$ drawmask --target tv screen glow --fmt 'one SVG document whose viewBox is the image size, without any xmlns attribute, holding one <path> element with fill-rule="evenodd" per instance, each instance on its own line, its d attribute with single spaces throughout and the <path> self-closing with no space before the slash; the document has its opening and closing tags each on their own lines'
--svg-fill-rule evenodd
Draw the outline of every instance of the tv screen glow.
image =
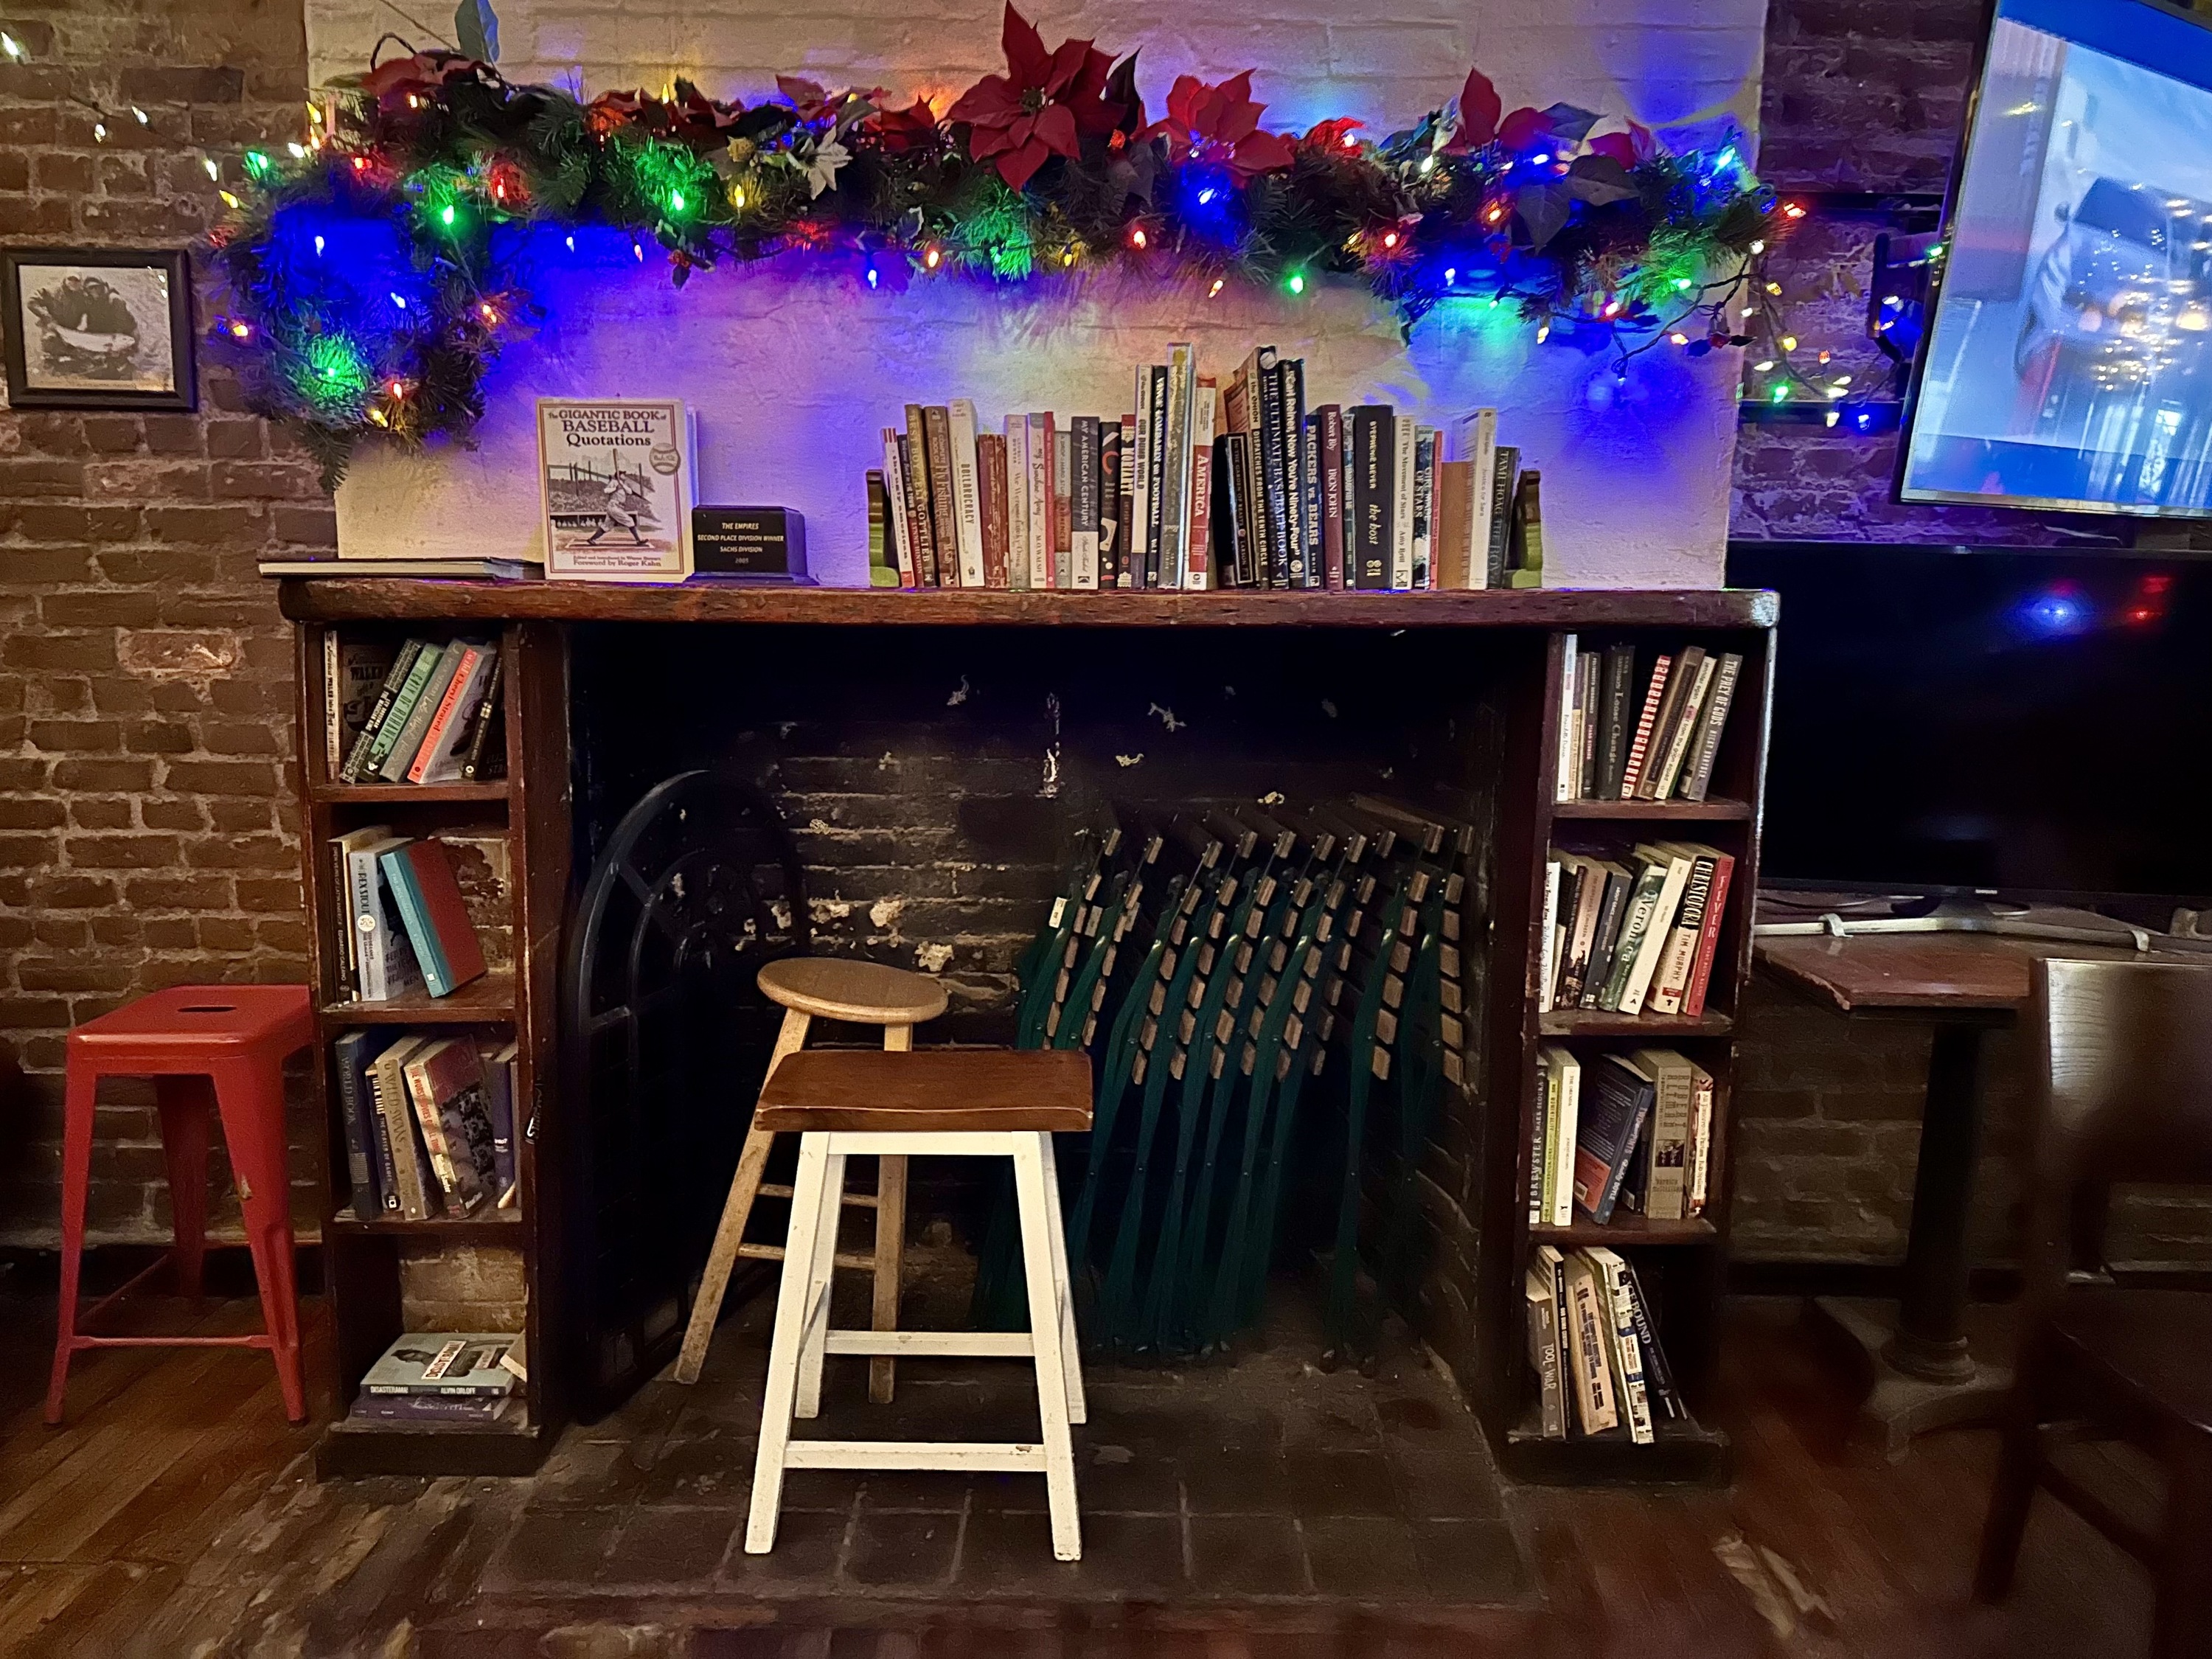
<svg viewBox="0 0 2212 1659">
<path fill-rule="evenodd" d="M 1901 499 L 2150 515 L 2212 515 L 2212 29 L 2140 0 L 1999 0 L 1950 217 L 1948 253 L 1922 364 L 1899 483 Z"/>
</svg>

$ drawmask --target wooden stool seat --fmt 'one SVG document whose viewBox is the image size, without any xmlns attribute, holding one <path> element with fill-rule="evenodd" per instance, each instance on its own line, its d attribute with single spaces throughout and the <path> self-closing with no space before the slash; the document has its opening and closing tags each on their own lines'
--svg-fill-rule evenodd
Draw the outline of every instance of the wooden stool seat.
<svg viewBox="0 0 2212 1659">
<path fill-rule="evenodd" d="M 756 980 L 763 995 L 787 1010 L 766 1073 L 770 1081 L 801 1049 L 815 1018 L 882 1027 L 884 1050 L 902 1052 L 911 1048 L 913 1024 L 941 1015 L 949 1000 L 942 985 L 927 975 L 873 962 L 792 956 L 760 967 Z M 755 1110 L 672 1375 L 684 1384 L 697 1381 L 732 1268 L 738 1259 L 783 1260 L 784 1245 L 744 1239 L 756 1199 L 793 1197 L 792 1187 L 763 1182 L 775 1131 Z M 840 1193 L 840 1205 L 875 1210 L 875 1240 L 871 1255 L 832 1252 L 835 1266 L 869 1269 L 873 1274 L 873 1317 L 879 1331 L 896 1328 L 905 1215 L 905 1159 L 888 1154 L 879 1158 L 875 1193 Z M 871 1364 L 870 1396 L 880 1404 L 893 1398 L 894 1360 L 886 1355 Z"/>
<path fill-rule="evenodd" d="M 764 1085 L 756 1112 L 756 1124 L 772 1132 L 906 1133 L 981 1132 L 1085 1132 L 1092 1126 L 1089 1058 L 1079 1050 L 936 1050 L 908 1053 L 817 1050 L 791 1055 Z"/>
<path fill-rule="evenodd" d="M 816 1018 L 878 1025 L 913 1025 L 935 1018 L 944 1013 L 949 1000 L 942 984 L 925 975 L 872 962 L 793 956 L 761 968 L 757 979 L 763 994 L 782 1006 Z"/>
</svg>

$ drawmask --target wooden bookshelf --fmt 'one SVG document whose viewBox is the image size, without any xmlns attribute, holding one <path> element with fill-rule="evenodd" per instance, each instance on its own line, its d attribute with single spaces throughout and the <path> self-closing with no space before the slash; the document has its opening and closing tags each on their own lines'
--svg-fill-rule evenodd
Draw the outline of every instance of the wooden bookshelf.
<svg viewBox="0 0 2212 1659">
<path fill-rule="evenodd" d="M 1636 1255 L 1674 1370 L 1695 1409 L 1709 1381 L 1726 1253 L 1733 1023 L 1748 964 L 1776 599 L 1765 592 L 1562 591 L 1414 594 L 924 592 L 766 588 L 700 580 L 670 588 L 563 583 L 344 580 L 285 581 L 281 606 L 298 625 L 304 866 L 317 950 L 315 996 L 326 1038 L 363 1022 L 477 1025 L 513 1030 L 523 1058 L 518 1112 L 520 1214 L 408 1224 L 354 1216 L 335 1125 L 325 1224 L 342 1400 L 400 1328 L 402 1252 L 514 1249 L 526 1266 L 532 1370 L 524 1422 L 489 1430 L 434 1425 L 333 1427 L 318 1460 L 326 1473 L 502 1474 L 530 1467 L 564 1423 L 587 1347 L 624 1340 L 586 1298 L 586 1223 L 563 1210 L 564 1194 L 582 1193 L 591 1133 L 556 1078 L 556 979 L 571 847 L 568 665 L 572 629 L 738 624 L 820 657 L 833 629 L 971 629 L 985 650 L 989 629 L 1074 629 L 1087 663 L 1113 665 L 1125 634 L 1131 662 L 1162 647 L 1161 629 L 1226 641 L 1223 630 L 1302 630 L 1354 645 L 1353 632 L 1409 633 L 1455 706 L 1422 715 L 1465 715 L 1451 741 L 1424 751 L 1437 784 L 1480 795 L 1493 826 L 1455 934 L 1484 965 L 1465 1027 L 1466 1080 L 1449 1109 L 1475 1121 L 1462 1206 L 1475 1231 L 1458 1267 L 1473 1319 L 1437 1340 L 1509 1470 L 1525 1479 L 1709 1479 L 1727 1467 L 1727 1437 L 1694 1421 L 1669 1424 L 1652 1447 L 1612 1437 L 1547 1442 L 1533 1433 L 1521 1281 L 1533 1243 L 1612 1243 Z M 1709 1211 L 1694 1221 L 1534 1229 L 1526 1221 L 1528 1108 L 1540 1042 L 1606 1047 L 1680 1043 L 1717 1078 Z M 1536 1010 L 1534 996 L 1546 850 L 1556 836 L 1638 839 L 1655 833 L 1713 842 L 1738 858 L 1706 1014 L 1695 1020 Z M 447 998 L 370 1005 L 349 1001 L 330 951 L 327 838 L 348 827 L 387 820 L 410 834 L 434 833 L 447 817 L 477 834 L 504 834 L 512 865 L 513 967 Z M 496 635 L 507 655 L 505 782 L 429 788 L 335 785 L 322 757 L 321 637 L 330 629 Z M 1689 642 L 1745 653 L 1746 661 L 1708 801 L 1555 803 L 1552 770 L 1565 635 L 1672 649 Z"/>
<path fill-rule="evenodd" d="M 538 623 L 507 623 L 495 631 L 507 665 L 502 696 L 506 779 L 476 783 L 341 785 L 332 780 L 324 739 L 323 633 L 330 627 L 388 634 L 396 643 L 401 630 L 381 623 L 329 621 L 296 629 L 303 870 L 313 943 L 313 988 L 325 1060 L 314 1072 L 314 1089 L 329 1127 L 322 1235 L 335 1324 L 338 1400 L 349 1406 L 362 1373 L 407 1327 L 401 1282 L 403 1255 L 484 1249 L 519 1252 L 524 1267 L 529 1352 L 538 1356 L 555 1349 L 562 1297 L 550 1226 L 558 1182 L 545 1155 L 552 1137 L 533 1114 L 555 1063 L 554 979 L 568 861 L 566 649 L 558 630 Z M 520 1061 L 514 1131 L 520 1194 L 516 1208 L 413 1220 L 355 1212 L 329 1059 L 331 1041 L 363 1024 L 477 1028 L 517 1041 Z M 333 890 L 327 844 L 346 830 L 389 819 L 408 835 L 450 831 L 505 838 L 509 867 L 506 913 L 513 961 L 439 999 L 421 992 L 376 1003 L 355 1000 L 335 950 L 344 896 Z M 322 1474 L 514 1474 L 533 1469 L 557 1436 L 564 1414 L 557 1367 L 532 1363 L 516 1419 L 492 1425 L 453 1423 L 334 1424 L 318 1446 L 317 1468 Z M 459 632 L 447 619 L 427 617 L 428 633 Z"/>
</svg>

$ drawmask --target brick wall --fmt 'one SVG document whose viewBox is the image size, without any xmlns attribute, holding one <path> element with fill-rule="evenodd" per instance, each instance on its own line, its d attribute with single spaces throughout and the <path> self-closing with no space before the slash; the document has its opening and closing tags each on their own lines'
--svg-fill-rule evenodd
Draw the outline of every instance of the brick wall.
<svg viewBox="0 0 2212 1659">
<path fill-rule="evenodd" d="M 203 372 L 197 415 L 0 412 L 0 1042 L 13 1048 L 29 1080 L 0 1107 L 0 1243 L 48 1243 L 55 1234 L 63 1035 L 69 1026 L 155 987 L 191 980 L 297 981 L 306 976 L 294 822 L 286 775 L 291 747 L 290 638 L 254 561 L 272 550 L 328 545 L 332 520 L 310 465 L 240 407 L 234 385 Z M 177 247 L 200 235 L 218 209 L 199 158 L 297 131 L 305 82 L 304 30 L 297 0 L 13 0 L 6 19 L 27 61 L 0 66 L 0 238 L 16 245 Z M 132 1241 L 162 1236 L 168 1217 L 149 1095 L 118 1087 L 102 1113 L 89 1217 L 94 1238 Z M 301 1125 L 295 1177 L 314 1180 L 320 1154 Z M 91 105 L 112 112 L 102 144 Z"/>
</svg>

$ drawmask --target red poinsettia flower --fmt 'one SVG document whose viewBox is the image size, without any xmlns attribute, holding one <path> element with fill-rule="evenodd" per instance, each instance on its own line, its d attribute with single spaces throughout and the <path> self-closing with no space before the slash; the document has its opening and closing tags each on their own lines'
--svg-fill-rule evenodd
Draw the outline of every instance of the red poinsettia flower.
<svg viewBox="0 0 2212 1659">
<path fill-rule="evenodd" d="M 1317 123 L 1298 139 L 1298 146 L 1310 151 L 1344 156 L 1357 151 L 1360 144 L 1353 132 L 1366 124 L 1356 118 L 1335 118 Z"/>
<path fill-rule="evenodd" d="M 1604 134 L 1590 140 L 1588 148 L 1592 154 L 1609 157 L 1627 168 L 1652 159 L 1663 153 L 1663 148 L 1651 130 L 1632 119 L 1626 132 Z"/>
<path fill-rule="evenodd" d="M 673 97 L 665 100 L 639 90 L 605 92 L 585 108 L 586 129 L 602 137 L 624 126 L 634 126 L 652 136 L 685 143 L 700 149 L 719 143 L 744 112 L 741 105 L 724 105 L 704 95 L 689 80 L 678 79 Z"/>
<path fill-rule="evenodd" d="M 1172 158 L 1229 170 L 1240 185 L 1261 173 L 1289 167 L 1294 159 L 1294 148 L 1287 137 L 1258 131 L 1259 116 L 1265 106 L 1250 99 L 1249 70 L 1212 88 L 1189 75 L 1178 77 L 1168 97 L 1168 116 L 1150 131 L 1167 137 Z"/>
<path fill-rule="evenodd" d="M 880 152 L 890 155 L 908 155 L 935 150 L 943 142 L 943 134 L 936 115 L 926 98 L 918 98 L 905 109 L 879 109 L 861 121 L 856 128 L 856 134 Z"/>
<path fill-rule="evenodd" d="M 406 101 L 411 95 L 426 104 L 435 97 L 447 82 L 477 72 L 482 66 L 474 59 L 452 52 L 433 51 L 390 60 L 369 70 L 360 81 L 360 90 L 386 113 L 416 107 Z"/>
<path fill-rule="evenodd" d="M 1459 127 L 1444 148 L 1447 154 L 1462 155 L 1480 148 L 1498 137 L 1502 100 L 1492 82 L 1479 70 L 1471 70 L 1459 98 Z"/>
<path fill-rule="evenodd" d="M 779 90 L 793 107 L 800 122 L 806 125 L 852 118 L 874 109 L 889 93 L 883 88 L 826 90 L 818 83 L 807 79 L 778 74 L 775 78 Z"/>
<path fill-rule="evenodd" d="M 1082 134 L 1105 135 L 1115 127 L 1121 108 L 1103 98 L 1113 60 L 1089 41 L 1067 40 L 1048 53 L 1037 31 L 1008 3 L 1001 36 L 1010 74 L 982 77 L 948 112 L 948 121 L 968 128 L 968 153 L 975 161 L 992 161 L 1007 185 L 1019 191 L 1051 155 L 1076 158 Z"/>
</svg>

